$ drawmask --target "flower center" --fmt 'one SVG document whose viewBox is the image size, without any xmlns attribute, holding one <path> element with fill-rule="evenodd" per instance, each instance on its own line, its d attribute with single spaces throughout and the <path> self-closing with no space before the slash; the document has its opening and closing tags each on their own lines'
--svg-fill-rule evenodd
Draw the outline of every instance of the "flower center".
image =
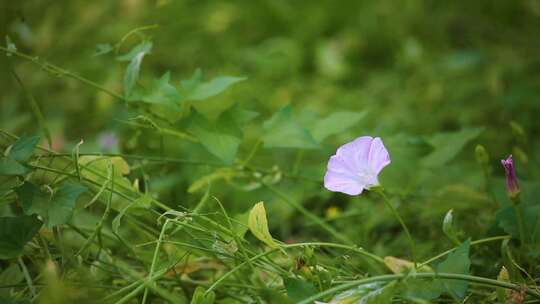
<svg viewBox="0 0 540 304">
<path fill-rule="evenodd" d="M 369 170 L 362 170 L 357 173 L 358 178 L 361 183 L 365 185 L 369 185 L 373 183 L 374 174 Z"/>
</svg>

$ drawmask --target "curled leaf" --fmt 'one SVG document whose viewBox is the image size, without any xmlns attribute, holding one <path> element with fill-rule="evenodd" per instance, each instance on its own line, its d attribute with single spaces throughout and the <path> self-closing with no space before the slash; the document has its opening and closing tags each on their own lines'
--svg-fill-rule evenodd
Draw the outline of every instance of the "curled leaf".
<svg viewBox="0 0 540 304">
<path fill-rule="evenodd" d="M 264 202 L 258 202 L 252 209 L 249 214 L 248 222 L 248 226 L 253 235 L 258 239 L 266 244 L 272 248 L 278 248 L 279 246 L 274 240 L 271 235 L 268 228 L 268 224 L 266 215 L 266 211 L 264 206 Z"/>
<path fill-rule="evenodd" d="M 453 215 L 453 209 L 450 209 L 446 214 L 444 218 L 443 223 L 442 229 L 445 234 L 454 244 L 459 245 L 460 243 L 458 236 L 457 237 L 458 234 L 454 226 Z"/>
<path fill-rule="evenodd" d="M 508 271 L 505 266 L 502 266 L 498 275 L 497 278 L 498 281 L 507 282 L 509 282 L 509 275 Z M 507 291 L 503 288 L 497 288 L 496 292 L 499 303 L 507 303 Z"/>
<path fill-rule="evenodd" d="M 402 273 L 409 270 L 414 268 L 414 263 L 410 261 L 403 259 L 398 258 L 391 256 L 387 256 L 383 258 L 386 265 L 393 273 L 397 274 Z M 430 266 L 425 265 L 416 270 L 422 272 L 431 272 L 433 271 Z"/>
<path fill-rule="evenodd" d="M 124 77 L 124 92 L 126 97 L 129 97 L 133 91 L 137 82 L 139 78 L 140 67 L 143 59 L 146 55 L 150 53 L 152 48 L 152 43 L 148 41 L 144 41 L 144 42 L 136 46 L 127 54 L 118 57 L 118 60 L 123 61 L 130 61 L 126 69 Z"/>
</svg>

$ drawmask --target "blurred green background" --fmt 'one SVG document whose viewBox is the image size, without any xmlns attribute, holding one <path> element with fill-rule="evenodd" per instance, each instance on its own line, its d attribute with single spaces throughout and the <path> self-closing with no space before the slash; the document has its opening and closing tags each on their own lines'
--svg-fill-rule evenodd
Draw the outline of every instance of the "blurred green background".
<svg viewBox="0 0 540 304">
<path fill-rule="evenodd" d="M 474 145 L 484 144 L 491 156 L 490 166 L 495 176 L 493 186 L 498 202 L 506 203 L 499 159 L 514 152 L 520 177 L 525 185 L 530 181 L 526 195 L 533 197 L 540 191 L 537 185 L 539 154 L 537 136 L 540 129 L 540 2 L 536 1 L 297 1 L 268 0 L 254 1 L 144 1 L 140 0 L 98 1 L 1 1 L 2 39 L 7 34 L 20 51 L 47 61 L 90 79 L 116 92 L 121 92 L 125 63 L 117 61 L 113 55 L 94 56 L 97 43 L 117 43 L 129 31 L 142 26 L 158 25 L 141 33 L 153 40 L 154 48 L 142 63 L 141 82 L 148 81 L 170 71 L 173 85 L 190 78 L 196 68 L 201 68 L 207 79 L 220 75 L 244 76 L 248 78 L 224 93 L 195 107 L 210 119 L 236 104 L 260 114 L 247 128 L 238 155 L 244 159 L 263 133 L 262 124 L 279 109 L 290 104 L 298 122 L 310 130 L 320 118 L 338 110 L 365 114 L 364 118 L 346 131 L 333 136 L 318 150 L 263 149 L 252 162 L 269 169 L 273 166 L 319 182 L 280 180 L 277 186 L 312 211 L 323 216 L 359 243 L 381 254 L 395 253 L 406 246 L 405 237 L 396 237 L 400 229 L 374 197 L 350 198 L 324 190 L 321 185 L 327 159 L 338 146 L 361 135 L 381 136 L 390 150 L 393 163 L 383 172 L 382 180 L 413 227 L 413 234 L 420 240 L 436 240 L 442 238 L 439 226 L 446 210 L 454 208 L 467 235 L 474 237 L 495 232 L 494 213 L 498 207 L 486 193 L 481 168 L 475 161 Z M 68 152 L 82 139 L 86 140 L 81 151 L 104 151 L 99 139 L 111 134 L 119 139 L 110 150 L 114 152 L 216 160 L 202 148 L 148 131 L 135 129 L 121 122 L 132 116 L 125 105 L 112 97 L 67 77 L 51 76 L 32 63 L 2 54 L 0 64 L 0 128 L 18 134 L 37 134 L 41 132 L 23 92 L 9 71 L 14 69 L 40 106 L 53 137 L 53 148 Z M 266 189 L 247 190 L 233 183 L 216 182 L 212 194 L 220 198 L 232 214 L 245 211 L 259 200 L 267 201 L 272 229 L 276 237 L 283 240 L 325 238 L 324 234 L 308 223 L 293 220 L 297 214 Z M 179 166 L 151 167 L 147 172 L 133 171 L 131 178 L 147 176 L 149 188 L 156 197 L 170 205 L 190 207 L 199 197 L 187 193 L 188 186 L 214 168 Z M 451 243 L 421 242 L 422 253 Z M 120 55 L 139 41 L 135 34 L 121 47 Z M 335 209 L 339 215 L 332 219 Z"/>
</svg>

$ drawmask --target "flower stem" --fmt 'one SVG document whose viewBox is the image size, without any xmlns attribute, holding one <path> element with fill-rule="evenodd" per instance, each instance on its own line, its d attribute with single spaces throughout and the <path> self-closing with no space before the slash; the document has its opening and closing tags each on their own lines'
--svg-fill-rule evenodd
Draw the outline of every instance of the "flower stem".
<svg viewBox="0 0 540 304">
<path fill-rule="evenodd" d="M 513 206 L 516 217 L 516 219 L 518 226 L 518 230 L 520 241 L 522 248 L 526 245 L 525 233 L 524 222 L 519 202 L 513 202 Z"/>
<path fill-rule="evenodd" d="M 382 189 L 378 189 L 374 192 L 377 192 L 383 199 L 383 200 L 388 208 L 389 208 L 393 215 L 400 224 L 402 227 L 407 237 L 410 244 L 411 250 L 411 254 L 413 262 L 416 269 L 417 263 L 416 250 L 416 246 L 414 241 L 407 226 L 395 208 L 393 207 L 388 198 Z"/>
<path fill-rule="evenodd" d="M 294 208 L 312 221 L 338 240 L 348 245 L 355 245 L 348 237 L 343 234 L 339 232 L 316 215 L 305 208 L 300 204 L 291 199 L 285 194 L 280 191 L 267 183 L 262 182 L 263 185 L 286 203 Z"/>
</svg>

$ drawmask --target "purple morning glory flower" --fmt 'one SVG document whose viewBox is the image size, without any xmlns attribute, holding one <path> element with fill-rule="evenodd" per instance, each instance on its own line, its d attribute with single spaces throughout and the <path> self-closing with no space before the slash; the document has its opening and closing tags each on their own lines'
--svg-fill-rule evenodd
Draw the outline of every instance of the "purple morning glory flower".
<svg viewBox="0 0 540 304">
<path fill-rule="evenodd" d="M 506 178 L 507 189 L 508 195 L 512 198 L 516 197 L 520 193 L 520 189 L 516 175 L 512 156 L 513 155 L 509 155 L 507 159 L 503 160 L 501 160 L 501 162 L 505 170 Z"/>
<path fill-rule="evenodd" d="M 358 195 L 362 193 L 364 189 L 369 189 L 379 185 L 378 175 L 382 169 L 390 163 L 390 159 L 389 154 L 382 141 L 379 137 L 364 136 L 358 138 L 351 142 L 339 147 L 335 155 L 331 156 L 327 166 L 327 171 L 324 178 L 324 185 L 329 191 L 340 192 L 350 195 Z"/>
</svg>

